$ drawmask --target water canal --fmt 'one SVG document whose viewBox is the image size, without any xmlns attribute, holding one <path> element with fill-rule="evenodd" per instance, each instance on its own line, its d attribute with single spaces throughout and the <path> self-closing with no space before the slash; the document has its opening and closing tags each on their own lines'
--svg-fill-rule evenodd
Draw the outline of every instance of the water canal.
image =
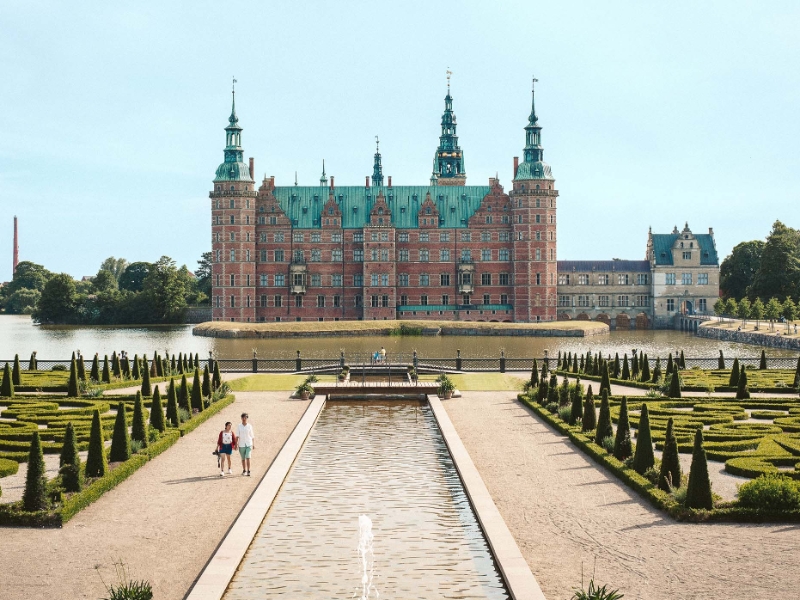
<svg viewBox="0 0 800 600">
<path fill-rule="evenodd" d="M 225 600 L 300 598 L 335 598 L 504 599 L 509 598 L 427 401 L 349 402 L 327 402 L 224 596 Z M 364 571 L 359 552 L 359 519 L 365 516 L 371 521 L 373 563 L 367 574 L 370 578 L 368 597 L 363 593 L 362 578 Z"/>
</svg>

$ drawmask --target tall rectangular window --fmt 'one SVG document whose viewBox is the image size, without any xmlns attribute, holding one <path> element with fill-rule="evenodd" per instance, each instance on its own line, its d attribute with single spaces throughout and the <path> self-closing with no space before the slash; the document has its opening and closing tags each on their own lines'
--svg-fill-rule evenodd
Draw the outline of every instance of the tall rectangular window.
<svg viewBox="0 0 800 600">
<path fill-rule="evenodd" d="M 364 236 L 363 232 L 357 232 L 353 234 L 353 242 L 360 243 L 364 241 Z"/>
<path fill-rule="evenodd" d="M 380 276 L 381 284 L 384 288 L 385 287 L 389 285 L 388 277 L 388 274 L 382 274 Z"/>
<path fill-rule="evenodd" d="M 406 249 L 400 249 L 398 253 L 398 260 L 401 262 L 407 262 L 409 259 L 409 251 Z"/>
<path fill-rule="evenodd" d="M 331 242 L 337 243 L 341 243 L 342 241 L 342 233 L 336 232 L 338 233 L 332 233 L 331 236 Z"/>
<path fill-rule="evenodd" d="M 331 285 L 334 287 L 341 287 L 343 283 L 343 276 L 340 274 L 334 274 L 331 278 Z"/>
<path fill-rule="evenodd" d="M 317 243 L 321 242 L 321 233 L 319 232 L 312 232 L 310 238 L 312 243 Z"/>
<path fill-rule="evenodd" d="M 282 296 L 280 295 L 275 295 L 274 298 L 274 304 L 276 308 L 278 308 L 282 307 Z"/>
<path fill-rule="evenodd" d="M 666 273 L 666 285 L 675 285 L 676 283 L 676 274 L 674 273 Z"/>
<path fill-rule="evenodd" d="M 354 298 L 354 306 L 357 307 L 362 307 L 363 303 L 363 299 L 361 295 L 356 295 Z"/>
<path fill-rule="evenodd" d="M 602 274 L 598 275 L 598 285 L 609 285 L 609 275 L 607 274 Z"/>
<path fill-rule="evenodd" d="M 449 249 L 441 249 L 440 252 L 440 262 L 449 262 L 451 259 L 451 254 Z"/>
<path fill-rule="evenodd" d="M 490 295 L 488 294 L 484 294 L 483 297 L 483 304 L 486 305 L 491 304 L 490 299 Z"/>
<path fill-rule="evenodd" d="M 708 285 L 708 273 L 698 273 L 697 284 L 700 285 Z"/>
<path fill-rule="evenodd" d="M 363 274 L 355 274 L 353 280 L 353 285 L 356 287 L 362 287 L 363 285 Z"/>
<path fill-rule="evenodd" d="M 259 282 L 260 286 L 267 286 L 268 284 L 268 275 L 262 273 L 259 277 Z"/>
<path fill-rule="evenodd" d="M 445 231 L 440 233 L 440 242 L 449 242 L 450 240 L 450 233 Z"/>
<path fill-rule="evenodd" d="M 467 231 L 462 231 L 460 237 L 461 241 L 464 242 L 470 242 L 471 240 L 471 232 Z"/>
<path fill-rule="evenodd" d="M 569 285 L 570 283 L 570 276 L 571 275 L 562 273 L 558 275 L 558 285 Z"/>
<path fill-rule="evenodd" d="M 481 260 L 484 261 L 491 261 L 491 250 L 486 248 L 481 250 Z"/>
<path fill-rule="evenodd" d="M 401 242 L 408 242 L 409 240 L 409 236 L 408 232 L 400 232 L 398 235 L 398 241 Z"/>
<path fill-rule="evenodd" d="M 420 274 L 419 277 L 419 285 L 422 286 L 428 286 L 429 284 L 429 275 L 427 274 Z"/>
<path fill-rule="evenodd" d="M 508 261 L 510 260 L 510 256 L 509 249 L 499 249 L 499 260 L 502 261 Z"/>
<path fill-rule="evenodd" d="M 685 285 L 691 285 L 692 283 L 692 273 L 682 273 L 682 284 Z"/>
<path fill-rule="evenodd" d="M 353 258 L 354 262 L 363 262 L 363 249 L 355 249 L 353 252 Z"/>
<path fill-rule="evenodd" d="M 299 232 L 295 231 L 292 236 L 293 240 L 293 242 L 297 242 L 301 243 L 304 242 L 304 236 L 303 232 Z"/>
<path fill-rule="evenodd" d="M 277 287 L 284 286 L 285 284 L 285 275 L 283 274 L 276 274 L 274 277 L 274 285 Z"/>
<path fill-rule="evenodd" d="M 317 295 L 317 301 L 316 306 L 319 308 L 324 308 L 325 306 L 325 296 L 323 295 Z"/>
<path fill-rule="evenodd" d="M 420 249 L 419 252 L 419 260 L 422 262 L 428 262 L 429 260 L 429 250 L 427 249 Z"/>
<path fill-rule="evenodd" d="M 609 307 L 610 305 L 610 296 L 606 295 L 602 295 L 598 296 L 598 305 L 601 307 Z"/>
<path fill-rule="evenodd" d="M 667 299 L 667 311 L 670 312 L 674 312 L 675 310 L 675 300 L 673 299 Z"/>
<path fill-rule="evenodd" d="M 492 277 L 490 273 L 482 273 L 481 276 L 481 285 L 488 286 L 492 285 Z"/>
<path fill-rule="evenodd" d="M 626 295 L 619 295 L 617 299 L 617 306 L 622 307 L 628 307 L 629 305 L 629 297 Z"/>
<path fill-rule="evenodd" d="M 450 284 L 450 274 L 448 273 L 441 273 L 440 276 L 440 286 L 449 286 Z"/>
<path fill-rule="evenodd" d="M 566 295 L 562 295 L 558 296 L 558 306 L 561 307 L 570 307 L 571 305 L 571 297 Z"/>
<path fill-rule="evenodd" d="M 707 300 L 705 299 L 699 299 L 698 302 L 698 308 L 700 312 L 706 312 L 707 310 Z"/>
<path fill-rule="evenodd" d="M 444 294 L 443 296 L 442 294 L 442 299 L 441 303 L 446 306 L 449 305 L 449 296 L 448 294 Z"/>
<path fill-rule="evenodd" d="M 341 248 L 335 248 L 332 252 L 331 258 L 333 262 L 341 262 L 343 258 L 343 253 Z"/>
<path fill-rule="evenodd" d="M 382 295 L 381 300 L 381 306 L 385 308 L 389 307 L 389 299 L 388 295 Z"/>
<path fill-rule="evenodd" d="M 500 304 L 503 305 L 508 305 L 508 295 L 506 294 L 501 294 L 500 297 Z"/>
<path fill-rule="evenodd" d="M 334 295 L 333 298 L 333 306 L 339 308 L 337 307 L 341 307 L 341 296 L 339 295 Z"/>
<path fill-rule="evenodd" d="M 321 260 L 321 250 L 319 249 L 312 249 L 311 252 L 311 261 L 314 262 L 320 262 Z"/>
<path fill-rule="evenodd" d="M 261 295 L 260 298 L 260 306 L 263 307 L 267 307 L 267 295 Z"/>
<path fill-rule="evenodd" d="M 400 298 L 400 304 L 401 306 L 405 306 L 408 305 L 408 296 L 406 295 L 401 295 Z"/>
<path fill-rule="evenodd" d="M 471 255 L 471 250 L 469 249 L 462 249 L 461 251 L 461 255 L 460 260 L 463 262 L 471 262 L 472 258 Z"/>
<path fill-rule="evenodd" d="M 265 250 L 260 250 L 260 254 L 259 257 L 261 262 L 267 262 L 267 251 Z"/>
<path fill-rule="evenodd" d="M 618 284 L 621 285 L 628 285 L 629 283 L 629 275 L 627 274 L 618 274 Z"/>
<path fill-rule="evenodd" d="M 491 240 L 491 232 L 487 231 L 483 231 L 482 233 L 481 231 L 481 241 L 484 242 L 490 242 Z"/>
<path fill-rule="evenodd" d="M 589 283 L 589 275 L 587 274 L 579 274 L 578 277 L 578 282 L 577 280 L 578 285 L 588 285 Z"/>
<path fill-rule="evenodd" d="M 420 300 L 420 305 L 425 306 L 429 305 L 428 304 L 428 296 L 426 295 L 421 295 Z"/>
<path fill-rule="evenodd" d="M 235 261 L 235 251 L 236 250 L 232 249 L 230 251 L 230 261 Z"/>
<path fill-rule="evenodd" d="M 374 286 L 378 286 L 379 284 L 379 275 L 374 273 L 372 274 L 371 275 L 371 285 Z"/>
<path fill-rule="evenodd" d="M 304 307 L 303 306 L 303 296 L 299 294 L 295 296 L 295 307 L 300 308 Z"/>
<path fill-rule="evenodd" d="M 318 287 L 321 285 L 321 275 L 317 274 L 312 274 L 310 277 L 311 286 Z"/>
<path fill-rule="evenodd" d="M 230 307 L 233 308 L 235 307 L 235 297 L 236 296 L 232 295 L 230 297 Z"/>
<path fill-rule="evenodd" d="M 379 296 L 377 295 L 372 295 L 371 298 L 371 308 L 375 308 L 379 307 Z"/>
<path fill-rule="evenodd" d="M 427 232 L 420 232 L 419 235 L 419 242 L 428 242 L 429 240 L 429 233 Z"/>
<path fill-rule="evenodd" d="M 579 295 L 578 298 L 578 306 L 581 307 L 589 307 L 590 305 L 589 300 L 589 296 L 587 295 Z"/>
<path fill-rule="evenodd" d="M 640 273 L 641 274 L 637 274 L 637 285 L 647 285 L 648 283 L 648 274 L 644 274 Z"/>
<path fill-rule="evenodd" d="M 277 243 L 283 243 L 285 239 L 285 237 L 284 232 L 276 232 L 274 235 L 274 241 Z"/>
<path fill-rule="evenodd" d="M 230 286 L 234 286 L 235 284 L 235 276 L 236 275 L 232 274 L 230 276 Z"/>
<path fill-rule="evenodd" d="M 275 250 L 274 253 L 274 261 L 277 262 L 283 262 L 284 260 L 284 251 L 282 250 Z"/>
<path fill-rule="evenodd" d="M 503 286 L 507 286 L 510 285 L 510 281 L 511 279 L 510 274 L 506 273 L 501 273 L 499 276 L 499 285 Z"/>
</svg>

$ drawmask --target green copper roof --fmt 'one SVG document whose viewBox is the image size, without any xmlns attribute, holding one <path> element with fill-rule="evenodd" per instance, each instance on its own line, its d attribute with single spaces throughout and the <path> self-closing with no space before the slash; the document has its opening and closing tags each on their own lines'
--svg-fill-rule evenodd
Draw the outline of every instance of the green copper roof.
<svg viewBox="0 0 800 600">
<path fill-rule="evenodd" d="M 250 175 L 249 166 L 244 163 L 243 150 L 240 144 L 240 138 L 242 129 L 238 124 L 238 117 L 236 116 L 235 101 L 235 91 L 233 94 L 231 114 L 228 120 L 229 124 L 225 128 L 226 132 L 226 147 L 224 151 L 224 162 L 218 167 L 214 181 L 214 183 L 232 181 L 245 181 L 249 182 L 253 181 Z"/>
<path fill-rule="evenodd" d="M 423 204 L 428 191 L 439 212 L 441 228 L 466 228 L 468 219 L 477 211 L 483 199 L 489 192 L 489 186 L 408 186 L 378 187 L 346 186 L 334 188 L 334 195 L 342 213 L 343 227 L 351 229 L 364 227 L 369 220 L 369 214 L 379 193 L 382 192 L 392 213 L 392 225 L 397 228 L 418 228 L 418 208 Z M 319 228 L 322 209 L 328 200 L 329 188 L 319 186 L 275 187 L 274 194 L 284 212 L 292 221 L 294 228 Z"/>
<path fill-rule="evenodd" d="M 519 166 L 514 180 L 553 180 L 551 169 L 549 165 L 543 161 L 543 148 L 541 144 L 541 131 L 542 127 L 538 124 L 538 118 L 535 111 L 535 92 L 532 88 L 532 105 L 528 123 L 525 127 L 526 135 L 526 145 L 523 152 L 523 162 Z"/>
<path fill-rule="evenodd" d="M 531 163 L 524 162 L 518 166 L 518 168 L 515 180 L 554 180 L 552 173 L 551 168 L 548 164 L 541 161 Z"/>
<path fill-rule="evenodd" d="M 682 235 L 678 233 L 670 234 L 652 234 L 654 257 L 657 265 L 674 265 L 672 251 L 673 245 Z M 711 234 L 693 234 L 693 240 L 701 250 L 700 261 L 700 265 L 718 265 L 718 257 L 713 238 Z M 686 250 L 690 250 L 687 243 Z"/>
</svg>

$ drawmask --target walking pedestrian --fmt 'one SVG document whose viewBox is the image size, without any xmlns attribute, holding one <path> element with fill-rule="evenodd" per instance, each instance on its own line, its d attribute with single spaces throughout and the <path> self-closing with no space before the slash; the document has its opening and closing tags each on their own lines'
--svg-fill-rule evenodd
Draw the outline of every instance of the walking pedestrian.
<svg viewBox="0 0 800 600">
<path fill-rule="evenodd" d="M 237 448 L 237 438 L 235 434 L 232 430 L 232 422 L 226 422 L 224 429 L 219 433 L 217 445 L 217 451 L 220 458 L 220 476 L 225 476 L 225 460 L 227 457 L 227 474 L 231 476 L 231 455 L 233 450 Z"/>
<path fill-rule="evenodd" d="M 237 442 L 243 469 L 242 475 L 250 476 L 250 468 L 251 454 L 254 447 L 254 433 L 252 425 L 248 422 L 249 416 L 246 412 L 241 414 L 241 422 L 238 426 L 237 431 Z"/>
<path fill-rule="evenodd" d="M 386 356 L 386 351 L 384 347 L 381 347 L 380 352 L 380 360 L 381 362 L 385 362 Z"/>
</svg>

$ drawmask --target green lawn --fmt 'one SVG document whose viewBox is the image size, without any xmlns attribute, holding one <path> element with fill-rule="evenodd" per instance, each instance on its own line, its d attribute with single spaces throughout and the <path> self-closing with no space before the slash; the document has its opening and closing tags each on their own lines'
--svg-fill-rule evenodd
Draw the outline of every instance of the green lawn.
<svg viewBox="0 0 800 600">
<path fill-rule="evenodd" d="M 517 391 L 521 389 L 525 379 L 515 376 L 499 373 L 468 373 L 450 376 L 460 391 Z M 259 374 L 229 381 L 232 391 L 292 391 L 305 379 L 305 375 L 283 374 Z M 332 383 L 336 378 L 332 375 L 318 375 L 319 381 Z M 437 375 L 423 375 L 419 381 L 434 381 Z"/>
<path fill-rule="evenodd" d="M 292 391 L 305 380 L 306 375 L 280 374 L 258 374 L 230 381 L 229 384 L 233 391 Z M 332 375 L 321 375 L 317 377 L 322 382 L 334 382 L 336 378 Z"/>
<path fill-rule="evenodd" d="M 520 391 L 526 379 L 516 376 L 500 373 L 463 373 L 450 376 L 459 391 Z M 437 375 L 424 375 L 420 377 L 420 381 L 434 381 Z"/>
</svg>

